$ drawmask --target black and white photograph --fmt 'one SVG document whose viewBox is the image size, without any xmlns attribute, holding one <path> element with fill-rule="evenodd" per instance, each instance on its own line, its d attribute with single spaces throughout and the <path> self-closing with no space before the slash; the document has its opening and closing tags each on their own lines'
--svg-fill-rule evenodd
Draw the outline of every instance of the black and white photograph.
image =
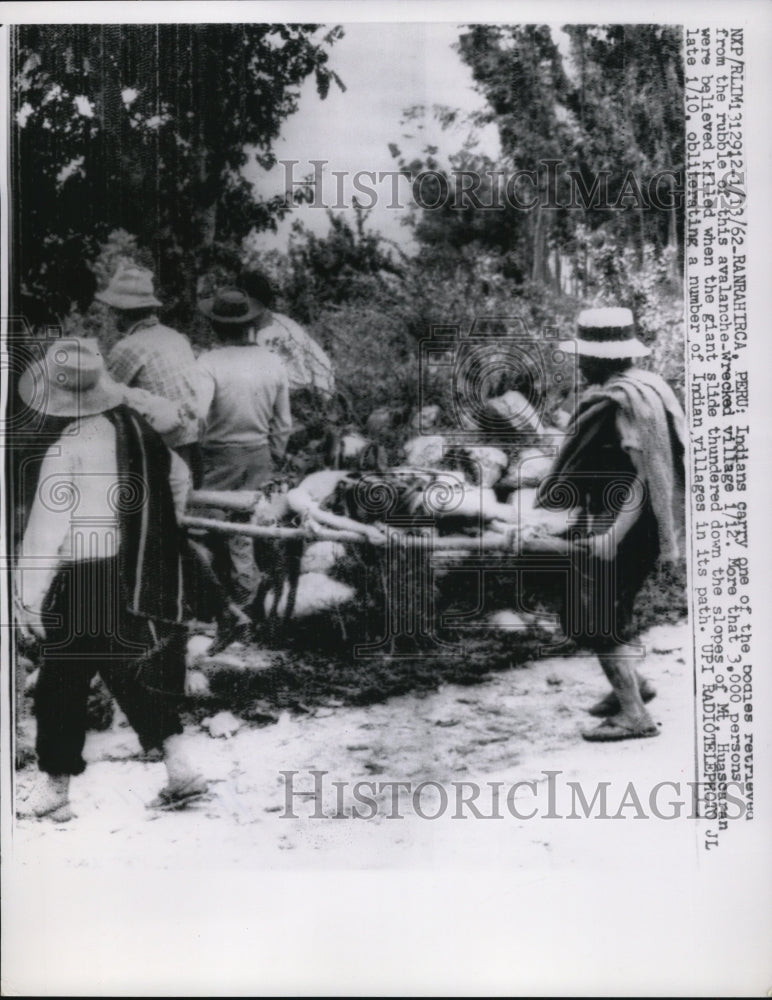
<svg viewBox="0 0 772 1000">
<path fill-rule="evenodd" d="M 3 995 L 173 995 L 770 995 L 770 865 L 769 490 L 769 131 L 765 113 L 772 14 L 760 3 L 460 5 L 441 3 L 9 4 L 3 29 L 2 360 L 2 724 Z"/>
</svg>

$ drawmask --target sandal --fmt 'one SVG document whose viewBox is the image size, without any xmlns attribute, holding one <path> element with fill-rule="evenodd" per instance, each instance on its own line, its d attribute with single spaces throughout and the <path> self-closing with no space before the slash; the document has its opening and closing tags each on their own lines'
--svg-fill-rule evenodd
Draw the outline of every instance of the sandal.
<svg viewBox="0 0 772 1000">
<path fill-rule="evenodd" d="M 150 809 L 169 811 L 182 809 L 194 802 L 209 798 L 209 787 L 207 781 L 198 774 L 181 785 L 164 787 L 148 805 Z"/>
<path fill-rule="evenodd" d="M 581 735 L 586 740 L 592 742 L 609 742 L 627 739 L 652 737 L 660 735 L 660 730 L 657 725 L 653 723 L 637 727 L 627 726 L 609 718 L 593 729 L 582 731 Z"/>
<path fill-rule="evenodd" d="M 597 717 L 609 717 L 620 713 L 621 707 L 617 694 L 613 691 L 588 709 L 587 710 L 588 714 Z M 643 680 L 640 685 L 639 690 L 641 698 L 644 704 L 650 702 L 657 694 L 656 690 L 649 681 Z"/>
</svg>

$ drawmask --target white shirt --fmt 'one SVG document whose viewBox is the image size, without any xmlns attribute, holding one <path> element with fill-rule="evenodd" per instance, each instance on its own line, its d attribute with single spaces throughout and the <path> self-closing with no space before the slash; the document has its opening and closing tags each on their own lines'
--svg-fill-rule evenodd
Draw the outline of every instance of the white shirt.
<svg viewBox="0 0 772 1000">
<path fill-rule="evenodd" d="M 116 490 L 119 486 L 115 427 L 105 416 L 100 414 L 82 418 L 48 450 L 41 465 L 37 488 L 18 556 L 16 575 L 17 595 L 25 607 L 38 612 L 59 568 L 65 563 L 76 560 L 113 557 L 119 550 L 120 540 Z M 171 460 L 169 479 L 178 519 L 183 514 L 190 486 L 190 476 L 187 466 L 174 452 L 170 452 Z"/>
<path fill-rule="evenodd" d="M 223 345 L 201 355 L 199 359 L 201 413 L 205 427 L 202 439 L 204 445 L 246 444 L 255 446 L 269 444 L 273 455 L 278 458 L 283 457 L 292 428 L 287 373 L 282 363 L 275 355 L 263 348 L 249 345 Z"/>
</svg>

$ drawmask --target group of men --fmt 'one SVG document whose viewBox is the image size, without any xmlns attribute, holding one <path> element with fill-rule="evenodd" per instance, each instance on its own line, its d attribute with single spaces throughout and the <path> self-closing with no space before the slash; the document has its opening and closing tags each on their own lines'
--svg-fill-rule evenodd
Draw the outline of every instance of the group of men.
<svg viewBox="0 0 772 1000">
<path fill-rule="evenodd" d="M 227 287 L 200 303 L 219 345 L 196 358 L 186 337 L 159 323 L 151 273 L 133 266 L 120 271 L 98 298 L 113 309 L 122 336 L 104 361 L 97 341 L 78 337 L 51 347 L 42 365 L 32 366 L 19 381 L 19 396 L 30 408 L 71 420 L 56 445 L 46 455 L 19 555 L 17 616 L 21 632 L 39 643 L 41 664 L 36 694 L 37 752 L 42 779 L 20 811 L 34 817 L 70 818 L 69 777 L 82 772 L 88 687 L 99 671 L 146 749 L 161 748 L 169 779 L 152 806 L 175 809 L 207 794 L 207 784 L 185 754 L 179 714 L 185 679 L 184 566 L 188 544 L 178 526 L 190 483 L 216 490 L 258 489 L 273 477 L 292 429 L 287 368 L 274 354 L 258 346 L 267 311 L 242 288 Z M 549 504 L 559 492 L 572 496 L 571 546 L 577 555 L 562 612 L 565 633 L 596 652 L 613 690 L 589 711 L 605 720 L 582 735 L 593 742 L 657 736 L 658 729 L 644 704 L 655 696 L 654 687 L 637 673 L 628 647 L 633 601 L 657 559 L 672 560 L 679 550 L 683 511 L 684 416 L 677 399 L 661 377 L 634 367 L 634 360 L 650 352 L 636 337 L 629 309 L 586 310 L 579 317 L 576 349 L 587 386 L 539 502 Z M 235 542 L 231 546 L 230 614 L 242 616 L 258 585 L 250 544 Z M 75 488 L 75 505 L 55 502 L 57 484 Z"/>
<path fill-rule="evenodd" d="M 182 743 L 179 711 L 185 681 L 185 566 L 206 570 L 206 557 L 181 537 L 179 523 L 191 485 L 220 490 L 257 489 L 273 477 L 285 451 L 292 427 L 288 369 L 276 353 L 260 345 L 260 330 L 272 328 L 270 310 L 239 288 L 225 288 L 199 304 L 219 345 L 196 358 L 188 337 L 159 322 L 151 272 L 134 266 L 120 268 L 97 299 L 111 308 L 120 337 L 105 359 L 98 340 L 73 336 L 51 346 L 41 363 L 31 365 L 19 381 L 19 395 L 26 407 L 70 422 L 46 454 L 18 556 L 16 613 L 22 636 L 39 644 L 41 665 L 36 688 L 37 756 L 43 779 L 21 811 L 64 821 L 70 817 L 69 778 L 83 770 L 87 694 L 92 677 L 99 672 L 147 750 L 162 748 L 169 781 L 153 804 L 160 808 L 178 807 L 206 794 L 206 783 L 189 761 Z M 254 599 L 259 580 L 249 540 L 231 539 L 228 579 L 222 579 L 220 621 L 249 622 L 243 609 Z M 65 490 L 75 496 L 73 505 L 51 502 Z"/>
<path fill-rule="evenodd" d="M 133 267 L 119 270 L 109 285 L 97 298 L 112 309 L 118 330 L 126 335 L 116 343 L 106 360 L 108 372 L 115 381 L 142 389 L 177 405 L 179 418 L 177 426 L 163 435 L 164 440 L 187 464 L 194 487 L 217 490 L 256 490 L 272 479 L 284 456 L 292 428 L 287 367 L 276 353 L 262 346 L 261 332 L 271 327 L 271 315 L 267 307 L 240 288 L 226 287 L 198 304 L 209 321 L 218 346 L 196 358 L 188 338 L 158 321 L 155 311 L 161 304 L 154 295 L 151 272 Z M 230 563 L 227 584 L 230 599 L 227 614 L 244 624 L 244 609 L 256 595 L 258 578 L 248 539 L 233 538 L 229 544 Z"/>
</svg>

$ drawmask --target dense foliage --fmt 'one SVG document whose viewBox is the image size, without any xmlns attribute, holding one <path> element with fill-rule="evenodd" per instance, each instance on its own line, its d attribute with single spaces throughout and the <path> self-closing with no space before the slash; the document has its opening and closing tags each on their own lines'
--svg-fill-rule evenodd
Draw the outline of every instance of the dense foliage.
<svg viewBox="0 0 772 1000">
<path fill-rule="evenodd" d="M 33 322 L 65 316 L 73 303 L 85 308 L 96 286 L 89 265 L 112 230 L 126 229 L 151 256 L 166 301 L 177 315 L 186 319 L 195 303 L 195 275 L 223 249 L 237 247 L 250 230 L 270 228 L 286 209 L 283 197 L 264 201 L 242 173 L 251 155 L 266 169 L 274 163 L 273 145 L 286 118 L 297 110 L 301 83 L 312 75 L 322 98 L 339 78 L 327 65 L 329 48 L 343 33 L 339 28 L 320 30 L 317 25 L 245 24 L 67 25 L 24 25 L 15 29 L 12 145 L 15 187 L 15 250 L 12 286 L 15 300 Z"/>
<path fill-rule="evenodd" d="M 472 126 L 494 125 L 500 137 L 501 158 L 498 163 L 481 154 L 471 141 L 445 164 L 438 161 L 434 144 L 409 153 L 394 144 L 392 151 L 403 171 L 414 178 L 422 169 L 438 175 L 425 201 L 439 206 L 418 210 L 414 228 L 420 243 L 451 253 L 471 244 L 502 253 L 505 276 L 519 284 L 529 280 L 561 287 L 561 267 L 574 268 L 577 234 L 588 229 L 635 248 L 641 260 L 647 245 L 671 251 L 672 274 L 682 253 L 683 226 L 680 209 L 684 183 L 683 83 L 680 28 L 654 25 L 566 26 L 570 54 L 564 58 L 547 26 L 470 25 L 461 33 L 458 48 L 487 104 L 468 124 Z M 460 114 L 449 107 L 431 109 L 442 127 L 458 127 Z M 420 118 L 427 108 L 409 108 L 404 120 L 412 137 L 421 131 Z M 450 196 L 438 197 L 444 188 Z"/>
<path fill-rule="evenodd" d="M 672 196 L 683 188 L 682 78 L 679 28 L 651 25 L 567 26 L 562 46 L 548 26 L 470 25 L 460 29 L 458 49 L 486 103 L 472 125 L 493 124 L 501 138 L 502 160 L 496 163 L 476 150 L 473 137 L 443 164 L 435 147 L 392 152 L 405 175 L 434 171 L 422 194 L 431 202 L 431 183 L 465 187 L 470 174 L 480 178 L 477 198 L 487 205 L 494 177 L 520 172 L 523 185 L 538 188 L 539 203 L 527 211 L 506 202 L 499 212 L 447 199 L 435 209 L 415 207 L 410 226 L 414 249 L 409 254 L 370 229 L 363 209 L 330 215 L 330 231 L 322 237 L 295 223 L 287 253 L 255 254 L 253 234 L 272 227 L 287 209 L 283 198 L 263 199 L 243 171 L 251 157 L 270 168 L 283 121 L 297 109 L 301 82 L 312 76 L 322 97 L 338 78 L 328 62 L 342 29 L 303 25 L 31 25 L 15 29 L 13 135 L 16 233 L 11 292 L 33 326 L 73 317 L 109 341 L 112 335 L 107 311 L 90 305 L 95 288 L 105 284 L 120 258 L 152 266 L 165 304 L 165 317 L 199 341 L 207 335 L 194 307 L 202 282 L 226 281 L 245 265 L 271 278 L 281 310 L 307 324 L 334 359 L 342 387 L 361 426 L 374 407 L 390 406 L 405 413 L 419 402 L 419 344 L 438 326 L 455 326 L 462 335 L 482 318 L 519 316 L 536 342 L 547 324 L 570 336 L 576 311 L 583 305 L 613 303 L 633 308 L 641 336 L 655 348 L 652 364 L 677 384 L 682 374 L 681 296 L 682 220 L 675 196 L 669 206 L 642 205 L 634 186 L 661 172 Z M 577 191 L 590 192 L 601 175 L 613 206 L 571 204 Z M 459 121 L 460 113 L 448 106 L 433 111 L 448 129 Z M 416 106 L 405 113 L 411 128 L 429 110 Z M 556 167 L 554 181 L 537 166 L 551 161 Z"/>
</svg>

